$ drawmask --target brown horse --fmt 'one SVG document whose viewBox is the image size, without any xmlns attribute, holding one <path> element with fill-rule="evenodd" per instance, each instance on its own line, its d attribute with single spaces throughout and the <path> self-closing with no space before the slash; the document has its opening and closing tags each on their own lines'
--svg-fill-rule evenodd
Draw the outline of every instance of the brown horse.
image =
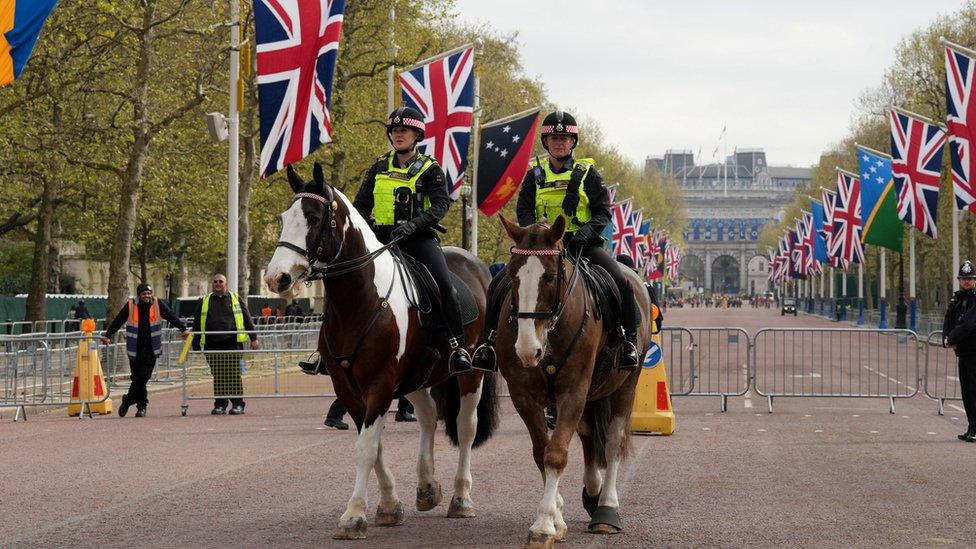
<svg viewBox="0 0 976 549">
<path fill-rule="evenodd" d="M 299 281 L 323 280 L 327 304 L 317 346 L 322 360 L 331 375 L 337 396 L 347 409 L 360 432 L 355 446 L 356 474 L 353 492 L 332 536 L 338 539 L 364 539 L 367 532 L 367 483 L 371 469 L 376 471 L 381 496 L 373 523 L 382 526 L 396 526 L 403 522 L 403 509 L 396 493 L 394 479 L 384 462 L 381 436 L 394 395 L 405 394 L 414 405 L 420 426 L 420 450 L 418 460 L 417 510 L 426 511 L 439 505 L 442 490 L 434 477 L 434 437 L 439 411 L 445 420 L 447 433 L 460 452 L 448 517 L 474 517 L 475 511 L 471 498 L 470 451 L 490 437 L 497 422 L 494 377 L 477 371 L 450 378 L 447 361 L 450 351 L 446 334 L 421 327 L 416 291 L 400 259 L 377 239 L 369 225 L 341 192 L 325 184 L 321 168 L 316 162 L 313 183 L 304 183 L 290 167 L 288 177 L 295 196 L 291 205 L 282 215 L 282 229 L 278 247 L 268 266 L 265 281 L 274 292 L 290 292 Z M 466 341 L 475 342 L 482 330 L 489 273 L 484 263 L 462 249 L 446 248 L 447 265 L 472 290 L 479 312 L 478 319 L 466 328 Z"/>
<path fill-rule="evenodd" d="M 506 270 L 512 279 L 512 289 L 501 310 L 511 310 L 511 317 L 500 319 L 496 347 L 499 367 L 508 383 L 514 405 L 530 432 L 535 462 L 543 476 L 544 492 L 535 522 L 531 525 L 527 547 L 546 547 L 565 538 L 567 527 L 562 515 L 563 501 L 557 486 L 567 463 L 567 450 L 575 431 L 582 441 L 585 465 L 583 504 L 591 516 L 590 531 L 600 533 L 620 532 L 616 483 L 619 466 L 628 446 L 630 417 L 639 370 L 623 371 L 616 369 L 615 339 L 594 319 L 597 303 L 561 244 L 566 220 L 560 215 L 551 228 L 542 222 L 522 228 L 501 217 L 505 229 L 516 244 Z M 626 268 L 642 317 L 638 338 L 641 349 L 650 339 L 649 298 L 636 274 Z M 550 440 L 543 410 L 550 401 L 557 407 L 557 424 Z"/>
</svg>

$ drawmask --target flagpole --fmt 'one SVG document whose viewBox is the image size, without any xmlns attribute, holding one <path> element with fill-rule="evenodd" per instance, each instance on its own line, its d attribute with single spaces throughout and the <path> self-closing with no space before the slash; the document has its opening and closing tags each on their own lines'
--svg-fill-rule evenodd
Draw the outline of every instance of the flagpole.
<svg viewBox="0 0 976 549">
<path fill-rule="evenodd" d="M 391 63 L 387 70 L 388 89 L 387 98 L 387 113 L 394 111 L 395 99 L 395 64 L 397 52 L 397 47 L 395 41 L 395 23 L 396 17 L 395 2 L 391 2 L 389 9 L 390 31 L 390 46 L 389 51 L 391 58 Z"/>
<path fill-rule="evenodd" d="M 824 299 L 825 295 L 824 291 L 825 281 L 825 274 L 826 270 L 821 267 L 820 279 L 819 284 L 819 289 L 820 309 L 821 315 L 824 315 Z"/>
<path fill-rule="evenodd" d="M 910 247 L 909 300 L 909 329 L 915 332 L 916 328 L 916 264 L 915 235 L 915 231 L 909 228 L 910 238 Z"/>
<path fill-rule="evenodd" d="M 846 294 L 847 278 L 847 274 L 845 269 L 841 269 L 840 297 L 840 316 L 839 320 L 847 320 L 847 305 Z"/>
<path fill-rule="evenodd" d="M 227 259 L 226 275 L 228 291 L 239 292 L 239 260 L 238 256 L 239 224 L 239 134 L 238 91 L 240 72 L 240 6 L 238 0 L 231 0 L 230 54 L 229 59 L 230 66 L 229 87 L 229 115 L 227 120 L 229 137 L 228 180 L 227 202 L 228 206 Z"/>
<path fill-rule="evenodd" d="M 464 223 L 470 224 L 469 245 L 469 251 L 477 257 L 478 251 L 478 167 L 480 152 L 480 119 L 481 113 L 480 78 L 475 74 L 474 82 L 473 127 L 473 165 L 470 189 L 470 196 L 467 202 Z M 480 39 L 475 47 L 476 54 L 480 48 Z"/>
<path fill-rule="evenodd" d="M 830 278 L 830 296 L 829 303 L 830 310 L 828 311 L 831 317 L 835 317 L 836 301 L 835 283 L 836 273 L 836 269 L 832 267 L 829 267 L 831 273 Z"/>
<path fill-rule="evenodd" d="M 859 317 L 858 315 L 857 325 L 863 325 L 864 321 L 864 281 L 863 264 L 858 262 L 858 299 Z"/>
<path fill-rule="evenodd" d="M 879 286 L 879 329 L 887 329 L 886 308 L 886 259 L 885 248 L 879 246 L 879 261 L 880 265 Z"/>
<path fill-rule="evenodd" d="M 952 276 L 952 286 L 954 292 L 959 290 L 959 285 L 958 278 L 952 275 L 960 266 L 959 245 L 959 211 L 952 209 L 952 259 L 953 263 L 950 269 L 950 276 Z"/>
</svg>

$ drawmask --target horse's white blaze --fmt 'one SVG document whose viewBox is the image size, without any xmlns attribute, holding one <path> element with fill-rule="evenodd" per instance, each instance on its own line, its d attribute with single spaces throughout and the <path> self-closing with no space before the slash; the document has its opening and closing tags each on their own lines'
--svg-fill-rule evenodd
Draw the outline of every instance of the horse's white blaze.
<svg viewBox="0 0 976 549">
<path fill-rule="evenodd" d="M 518 271 L 516 275 L 519 281 L 518 310 L 523 313 L 536 312 L 540 293 L 541 278 L 544 273 L 544 268 L 539 257 L 529 256 L 524 264 Z M 536 319 L 518 319 L 518 332 L 515 349 L 524 366 L 529 367 L 536 364 L 544 344 L 542 330 L 537 327 Z"/>
<path fill-rule="evenodd" d="M 399 345 L 396 357 L 398 361 L 404 356 L 409 322 L 409 303 L 400 283 L 396 282 L 388 300 L 391 312 L 393 313 L 399 334 Z M 394 280 L 399 274 L 391 254 L 384 253 L 377 256 L 374 261 L 374 287 L 378 296 L 385 296 Z M 367 249 L 371 252 L 377 250 L 383 246 L 369 227 L 365 220 L 342 193 L 335 191 L 335 196 L 343 201 L 349 212 L 347 222 L 343 227 L 344 236 L 350 227 L 354 227 L 360 230 Z"/>
<path fill-rule="evenodd" d="M 277 247 L 266 269 L 265 282 L 271 291 L 278 291 L 278 281 L 283 273 L 287 273 L 292 276 L 293 283 L 297 283 L 299 275 L 308 268 L 308 263 L 305 257 L 291 249 L 283 247 Z M 281 214 L 282 224 L 282 230 L 279 240 L 292 244 L 302 249 L 306 249 L 306 236 L 309 229 L 301 207 L 300 201 L 296 200 L 286 211 Z"/>
</svg>

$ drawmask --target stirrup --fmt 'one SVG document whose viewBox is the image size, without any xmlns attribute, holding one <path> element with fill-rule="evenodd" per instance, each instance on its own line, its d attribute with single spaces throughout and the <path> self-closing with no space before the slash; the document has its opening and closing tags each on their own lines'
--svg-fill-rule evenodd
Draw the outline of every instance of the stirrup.
<svg viewBox="0 0 976 549">
<path fill-rule="evenodd" d="M 449 374 L 453 376 L 472 372 L 472 364 L 471 357 L 468 353 L 467 350 L 459 346 L 454 348 L 448 359 Z M 462 366 L 458 368 L 455 368 L 455 362 L 458 357 L 464 357 L 460 360 L 466 361 L 466 367 Z"/>
<path fill-rule="evenodd" d="M 623 371 L 632 371 L 638 368 L 640 363 L 640 356 L 634 343 L 626 339 L 621 345 L 617 362 L 617 369 Z M 624 356 L 628 350 L 632 350 L 635 358 L 634 362 L 628 364 L 623 362 Z"/>
<path fill-rule="evenodd" d="M 476 348 L 472 356 L 472 367 L 477 370 L 488 372 L 497 372 L 497 355 L 492 345 L 488 343 L 484 343 Z"/>
<path fill-rule="evenodd" d="M 316 375 L 320 373 L 328 374 L 328 372 L 322 372 L 322 363 L 321 356 L 314 361 L 310 360 L 304 360 L 297 362 L 302 372 L 309 375 Z"/>
</svg>

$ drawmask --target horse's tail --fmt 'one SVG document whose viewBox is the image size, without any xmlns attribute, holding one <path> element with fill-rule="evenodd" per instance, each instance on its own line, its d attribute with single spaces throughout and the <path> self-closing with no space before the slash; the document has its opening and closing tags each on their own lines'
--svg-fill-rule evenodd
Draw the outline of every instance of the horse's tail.
<svg viewBox="0 0 976 549">
<path fill-rule="evenodd" d="M 494 373 L 486 373 L 483 378 L 480 399 L 477 406 L 477 425 L 473 447 L 478 447 L 489 439 L 496 429 L 498 422 L 497 396 L 496 391 L 497 384 Z M 447 380 L 440 386 L 441 394 L 437 400 L 439 415 L 444 419 L 446 433 L 453 446 L 459 446 L 457 417 L 460 411 L 460 391 L 456 376 Z"/>
<path fill-rule="evenodd" d="M 610 396 L 587 403 L 584 410 L 584 419 L 590 429 L 590 436 L 585 440 L 589 440 L 589 452 L 598 467 L 605 468 L 607 464 L 607 453 L 610 425 L 612 420 L 611 409 L 611 401 Z"/>
</svg>

